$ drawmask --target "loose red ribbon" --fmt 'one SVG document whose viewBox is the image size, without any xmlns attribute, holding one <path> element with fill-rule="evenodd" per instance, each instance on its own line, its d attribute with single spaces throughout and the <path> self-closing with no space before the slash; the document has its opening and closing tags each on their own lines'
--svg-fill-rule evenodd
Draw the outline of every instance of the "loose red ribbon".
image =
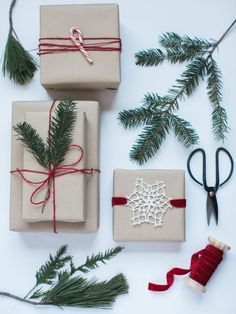
<svg viewBox="0 0 236 314">
<path fill-rule="evenodd" d="M 217 267 L 221 262 L 223 258 L 223 251 L 217 248 L 212 245 L 207 245 L 205 248 L 197 252 L 192 255 L 189 269 L 184 269 L 175 267 L 169 271 L 166 275 L 166 279 L 167 283 L 165 284 L 159 284 L 149 283 L 148 288 L 150 290 L 159 292 L 168 290 L 174 282 L 174 275 L 184 275 L 191 272 L 190 277 L 191 278 L 199 283 L 204 286 L 205 286 L 215 271 Z"/>
<path fill-rule="evenodd" d="M 44 55 L 59 52 L 75 52 L 79 50 L 85 57 L 89 63 L 92 63 L 92 59 L 88 56 L 88 51 L 98 51 L 107 52 L 116 51 L 121 52 L 121 39 L 114 37 L 83 37 L 81 30 L 77 27 L 71 27 L 68 37 L 44 37 L 39 39 L 39 50 L 38 55 Z M 68 41 L 68 44 L 64 44 L 58 43 L 61 41 Z M 78 33 L 75 38 L 74 33 Z"/>
<path fill-rule="evenodd" d="M 83 157 L 84 152 L 82 146 L 75 144 L 69 145 L 69 150 L 74 149 L 79 150 L 80 154 L 76 161 L 69 164 L 63 164 L 53 167 L 49 166 L 49 171 L 42 171 L 23 169 L 17 169 L 10 172 L 13 173 L 18 173 L 25 182 L 32 184 L 37 186 L 33 192 L 30 197 L 30 203 L 33 205 L 39 205 L 46 204 L 50 198 L 52 192 L 53 216 L 53 229 L 56 234 L 56 189 L 55 178 L 58 177 L 67 175 L 75 173 L 88 174 L 92 174 L 101 171 L 98 169 L 91 168 L 87 168 L 79 169 L 74 167 L 80 163 Z M 26 178 L 25 173 L 30 173 L 44 175 L 46 176 L 44 180 L 30 180 Z M 34 199 L 40 191 L 41 191 L 47 186 L 47 192 L 46 196 L 41 201 L 35 201 Z M 49 114 L 49 127 L 48 131 L 49 137 L 49 147 L 50 145 L 50 133 L 52 118 L 52 112 L 55 105 L 56 101 L 54 100 L 50 109 Z"/>
</svg>

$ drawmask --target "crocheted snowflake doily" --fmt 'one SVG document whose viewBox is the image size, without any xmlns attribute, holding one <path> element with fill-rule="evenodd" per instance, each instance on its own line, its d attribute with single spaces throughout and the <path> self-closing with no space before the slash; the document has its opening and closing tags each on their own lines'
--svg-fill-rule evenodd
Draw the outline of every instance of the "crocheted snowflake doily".
<svg viewBox="0 0 236 314">
<path fill-rule="evenodd" d="M 148 223 L 152 224 L 156 227 L 158 226 L 162 226 L 163 222 L 163 216 L 167 209 L 172 208 L 170 202 L 170 198 L 166 194 L 166 186 L 163 181 L 157 181 L 153 184 L 149 184 L 141 178 L 137 178 L 135 184 L 135 190 L 132 194 L 127 197 L 127 202 L 126 206 L 130 207 L 132 211 L 132 219 L 133 225 L 139 225 L 143 223 Z"/>
</svg>

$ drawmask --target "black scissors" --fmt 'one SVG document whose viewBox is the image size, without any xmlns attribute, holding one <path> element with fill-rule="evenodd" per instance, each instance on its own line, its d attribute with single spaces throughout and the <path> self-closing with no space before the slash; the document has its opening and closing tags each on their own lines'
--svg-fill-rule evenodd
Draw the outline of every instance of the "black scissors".
<svg viewBox="0 0 236 314">
<path fill-rule="evenodd" d="M 215 186 L 208 186 L 207 184 L 206 173 L 206 155 L 205 151 L 201 148 L 199 148 L 193 151 L 189 156 L 187 162 L 187 168 L 190 175 L 193 180 L 200 185 L 204 187 L 204 188 L 207 193 L 207 201 L 206 205 L 207 213 L 207 222 L 209 226 L 211 215 L 213 214 L 217 225 L 218 223 L 218 205 L 217 201 L 216 194 L 219 188 L 223 186 L 231 177 L 233 173 L 234 167 L 234 163 L 233 159 L 231 155 L 225 148 L 221 147 L 220 147 L 216 150 L 215 157 L 215 175 L 216 177 Z M 190 163 L 193 156 L 194 155 L 199 152 L 202 154 L 203 163 L 202 172 L 202 182 L 199 181 L 194 177 L 190 168 Z M 230 172 L 227 178 L 221 183 L 220 184 L 219 163 L 219 154 L 221 151 L 225 153 L 229 158 L 231 166 Z"/>
</svg>

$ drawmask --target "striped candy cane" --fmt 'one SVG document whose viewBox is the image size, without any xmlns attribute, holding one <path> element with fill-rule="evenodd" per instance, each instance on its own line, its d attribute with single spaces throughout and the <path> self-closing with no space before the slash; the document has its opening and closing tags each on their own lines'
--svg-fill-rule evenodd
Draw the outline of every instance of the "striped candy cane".
<svg viewBox="0 0 236 314">
<path fill-rule="evenodd" d="M 90 57 L 88 53 L 85 49 L 83 45 L 83 37 L 82 33 L 78 27 L 72 27 L 70 30 L 69 36 L 72 41 L 73 42 L 75 46 L 77 46 L 88 62 L 91 64 L 93 63 L 93 59 Z M 78 35 L 78 40 L 74 35 L 76 32 Z"/>
</svg>

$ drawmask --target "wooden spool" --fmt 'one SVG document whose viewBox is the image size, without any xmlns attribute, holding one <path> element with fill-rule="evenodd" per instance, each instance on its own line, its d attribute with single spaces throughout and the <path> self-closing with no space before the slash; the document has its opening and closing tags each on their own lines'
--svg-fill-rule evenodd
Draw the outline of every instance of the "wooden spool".
<svg viewBox="0 0 236 314">
<path fill-rule="evenodd" d="M 210 244 L 215 247 L 221 250 L 225 253 L 226 251 L 230 250 L 230 246 L 227 245 L 220 241 L 216 239 L 211 236 L 208 237 L 209 244 Z M 206 287 L 202 285 L 196 281 L 189 277 L 189 278 L 186 279 L 186 283 L 197 291 L 203 293 L 207 292 L 206 291 Z"/>
</svg>

